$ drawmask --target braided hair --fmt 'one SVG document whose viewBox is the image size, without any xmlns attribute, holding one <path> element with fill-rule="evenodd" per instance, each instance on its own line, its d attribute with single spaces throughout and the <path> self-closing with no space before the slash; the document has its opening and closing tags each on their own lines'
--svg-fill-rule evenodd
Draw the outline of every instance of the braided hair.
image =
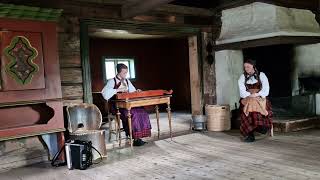
<svg viewBox="0 0 320 180">
<path fill-rule="evenodd" d="M 249 74 L 244 70 L 245 83 L 245 87 L 246 85 L 248 80 L 252 77 L 253 77 L 261 84 L 260 76 L 260 72 L 258 70 L 256 66 L 256 62 L 255 61 L 251 59 L 247 59 L 244 63 L 247 63 L 253 65 L 254 71 L 254 73 L 253 74 Z"/>
</svg>

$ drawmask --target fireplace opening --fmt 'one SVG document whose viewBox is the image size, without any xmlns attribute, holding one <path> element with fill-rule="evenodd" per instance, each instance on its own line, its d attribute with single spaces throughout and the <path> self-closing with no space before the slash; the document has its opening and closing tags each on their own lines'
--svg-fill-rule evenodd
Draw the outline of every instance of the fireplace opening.
<svg viewBox="0 0 320 180">
<path fill-rule="evenodd" d="M 299 80 L 300 90 L 300 94 L 320 93 L 318 92 L 320 92 L 320 77 L 300 77 Z"/>
<path fill-rule="evenodd" d="M 285 45 L 278 45 L 266 46 L 243 49 L 244 60 L 247 59 L 252 59 L 256 61 L 258 70 L 265 73 L 268 78 L 270 86 L 269 98 L 272 104 L 273 112 L 275 118 L 280 120 L 283 119 L 288 120 L 303 117 L 315 116 L 315 104 L 313 96 L 305 93 L 296 96 L 292 96 L 292 77 L 294 53 L 294 45 L 287 44 Z M 316 87 L 313 79 L 308 78 L 302 80 L 307 87 L 304 89 L 310 90 L 310 86 L 313 91 Z"/>
<path fill-rule="evenodd" d="M 252 59 L 256 61 L 258 70 L 265 73 L 268 78 L 270 86 L 270 90 L 269 97 L 273 98 L 280 97 L 290 97 L 292 93 L 291 78 L 292 61 L 294 56 L 293 51 L 293 45 L 275 45 L 271 46 L 266 46 L 258 47 L 243 49 L 244 59 Z"/>
</svg>

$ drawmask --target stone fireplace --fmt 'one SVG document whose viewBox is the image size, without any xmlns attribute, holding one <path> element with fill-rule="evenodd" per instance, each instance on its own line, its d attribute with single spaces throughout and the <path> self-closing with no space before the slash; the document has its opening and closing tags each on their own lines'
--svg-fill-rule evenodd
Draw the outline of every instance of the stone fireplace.
<svg viewBox="0 0 320 180">
<path fill-rule="evenodd" d="M 270 85 L 270 98 L 273 104 L 275 116 L 282 117 L 314 116 L 320 114 L 320 90 L 319 86 L 320 82 L 320 44 L 320 28 L 314 14 L 308 10 L 289 8 L 258 2 L 230 9 L 222 11 L 222 24 L 220 36 L 216 39 L 216 47 L 215 58 L 217 104 L 229 104 L 232 110 L 239 106 L 239 94 L 237 85 L 237 81 L 243 70 L 242 64 L 245 58 L 251 58 L 257 61 L 258 69 L 266 73 L 269 79 Z"/>
</svg>

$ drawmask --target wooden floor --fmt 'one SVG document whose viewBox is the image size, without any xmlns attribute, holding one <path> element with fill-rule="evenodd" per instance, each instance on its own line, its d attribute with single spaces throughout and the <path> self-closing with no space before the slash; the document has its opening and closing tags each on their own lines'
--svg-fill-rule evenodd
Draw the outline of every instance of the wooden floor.
<svg viewBox="0 0 320 180">
<path fill-rule="evenodd" d="M 182 112 L 174 112 L 171 117 L 172 121 L 172 132 L 173 136 L 177 136 L 185 134 L 189 134 L 191 129 L 190 124 L 192 120 L 191 119 L 191 115 L 190 113 Z M 168 120 L 167 113 L 166 113 L 161 112 L 159 116 L 160 118 L 159 124 L 160 132 L 160 139 L 164 139 L 170 137 L 169 121 Z M 157 122 L 155 113 L 151 114 L 149 114 L 149 116 L 152 128 L 151 131 L 151 137 L 146 138 L 143 140 L 150 141 L 158 140 L 158 133 Z M 105 129 L 106 133 L 106 144 L 107 150 L 114 148 L 119 146 L 118 141 L 115 141 L 116 139 L 115 133 L 111 135 L 111 141 L 109 141 L 109 123 L 107 123 L 102 126 L 102 129 Z M 122 132 L 122 137 L 125 137 L 125 132 Z M 122 142 L 125 143 L 125 141 Z"/>
<path fill-rule="evenodd" d="M 259 140 L 253 143 L 244 143 L 240 141 L 238 132 L 216 133 L 194 133 L 175 137 L 173 140 L 167 139 L 151 142 L 143 147 L 134 148 L 134 152 L 127 148 L 109 151 L 108 158 L 101 163 L 93 166 L 86 170 L 69 170 L 65 167 L 54 168 L 47 164 L 38 164 L 27 167 L 9 170 L 0 174 L 0 180 L 19 179 L 19 180 L 44 179 L 79 179 L 91 180 L 108 179 L 132 179 L 219 179 L 233 179 L 237 180 L 244 179 L 290 179 L 294 180 L 315 179 L 320 179 L 320 129 L 314 129 L 288 134 L 277 134 L 272 138 L 264 138 L 260 137 Z"/>
</svg>

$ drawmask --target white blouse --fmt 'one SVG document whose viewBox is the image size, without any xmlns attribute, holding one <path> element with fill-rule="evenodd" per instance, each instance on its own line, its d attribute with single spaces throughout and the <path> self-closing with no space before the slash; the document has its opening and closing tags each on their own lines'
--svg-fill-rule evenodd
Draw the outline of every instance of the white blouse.
<svg viewBox="0 0 320 180">
<path fill-rule="evenodd" d="M 115 84 L 114 79 L 115 78 L 108 80 L 107 84 L 105 86 L 102 90 L 102 94 L 105 100 L 109 100 L 109 99 L 118 92 L 116 91 L 118 90 L 114 89 Z M 128 92 L 135 92 L 136 90 L 136 89 L 133 85 L 129 79 L 128 80 Z M 117 84 L 121 81 L 116 78 L 116 82 Z M 124 82 L 126 82 L 125 80 Z"/>
<path fill-rule="evenodd" d="M 264 98 L 269 95 L 269 88 L 270 90 L 268 79 L 265 74 L 266 73 L 260 72 L 260 80 L 262 84 L 262 88 L 261 89 L 258 93 L 262 98 Z M 250 92 L 246 91 L 245 82 L 245 78 L 244 74 L 242 74 L 239 79 L 238 82 L 239 89 L 241 98 L 245 98 L 249 96 L 250 94 Z M 251 77 L 247 82 L 247 84 L 254 84 L 258 82 L 255 78 L 256 77 Z"/>
</svg>

